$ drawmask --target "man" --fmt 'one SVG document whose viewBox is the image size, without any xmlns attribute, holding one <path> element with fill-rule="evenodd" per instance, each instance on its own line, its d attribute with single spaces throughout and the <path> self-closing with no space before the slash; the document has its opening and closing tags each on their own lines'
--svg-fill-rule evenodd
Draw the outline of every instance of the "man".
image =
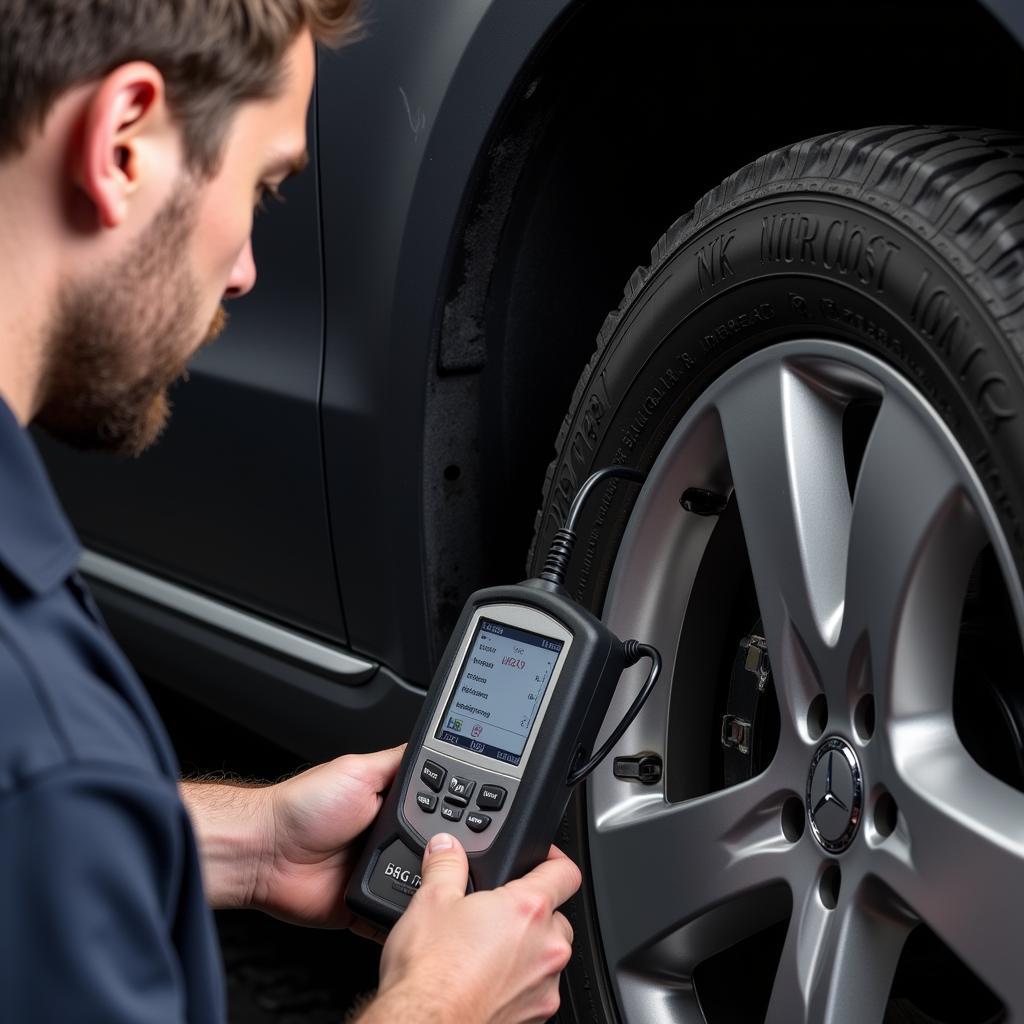
<svg viewBox="0 0 1024 1024">
<path fill-rule="evenodd" d="M 267 788 L 176 784 L 173 754 L 142 687 L 110 638 L 74 569 L 80 551 L 23 428 L 33 421 L 81 447 L 139 453 L 157 437 L 168 415 L 167 388 L 183 371 L 190 354 L 222 326 L 221 299 L 248 293 L 257 278 L 250 242 L 254 204 L 306 161 L 305 123 L 314 75 L 314 40 L 338 44 L 352 29 L 351 0 L 0 0 L 0 666 L 0 1006 L 5 1020 L 148 1023 L 222 1020 L 223 991 L 208 901 L 215 907 L 258 907 L 281 918 L 309 925 L 352 926 L 342 898 L 359 836 L 374 819 L 402 750 L 342 758 Z M 542 1021 L 558 1008 L 557 978 L 571 953 L 571 928 L 555 909 L 579 887 L 579 871 L 557 851 L 530 875 L 496 891 L 466 896 L 467 862 L 459 843 L 440 835 L 424 857 L 423 886 L 383 948 L 379 993 L 362 1021 Z"/>
</svg>

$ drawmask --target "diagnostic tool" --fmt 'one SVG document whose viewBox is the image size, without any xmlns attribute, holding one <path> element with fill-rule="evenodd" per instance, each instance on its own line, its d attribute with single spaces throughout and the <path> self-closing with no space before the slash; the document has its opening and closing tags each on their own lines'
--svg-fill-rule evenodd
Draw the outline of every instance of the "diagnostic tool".
<svg viewBox="0 0 1024 1024">
<path fill-rule="evenodd" d="M 575 539 L 574 527 L 583 503 L 597 484 L 613 476 L 642 483 L 644 475 L 626 467 L 610 467 L 591 476 L 577 494 L 563 528 L 557 532 L 541 576 L 516 585 L 479 590 L 468 600 L 431 685 L 396 778 L 373 827 L 346 894 L 349 906 L 360 916 L 388 927 L 396 922 L 420 884 L 420 864 L 427 841 L 439 831 L 455 834 L 468 852 L 471 888 L 488 890 L 524 874 L 544 860 L 573 789 L 606 756 L 635 717 L 657 680 L 661 662 L 657 650 L 634 640 L 622 642 L 594 616 L 571 599 L 562 584 Z M 651 660 L 651 672 L 630 708 L 595 755 L 592 748 L 623 669 L 646 656 Z"/>
</svg>

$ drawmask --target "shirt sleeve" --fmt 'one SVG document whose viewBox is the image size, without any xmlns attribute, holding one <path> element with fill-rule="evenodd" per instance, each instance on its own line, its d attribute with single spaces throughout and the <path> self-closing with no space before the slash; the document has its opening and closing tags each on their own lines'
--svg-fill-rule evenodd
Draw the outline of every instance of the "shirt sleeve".
<svg viewBox="0 0 1024 1024">
<path fill-rule="evenodd" d="M 186 919 L 197 910 L 183 906 L 182 887 L 195 856 L 185 812 L 170 781 L 126 767 L 69 765 L 48 773 L 0 799 L 0 1004 L 13 1021 L 74 1021 L 78 1024 L 167 1024 L 193 1020 L 179 945 L 195 922 Z"/>
</svg>

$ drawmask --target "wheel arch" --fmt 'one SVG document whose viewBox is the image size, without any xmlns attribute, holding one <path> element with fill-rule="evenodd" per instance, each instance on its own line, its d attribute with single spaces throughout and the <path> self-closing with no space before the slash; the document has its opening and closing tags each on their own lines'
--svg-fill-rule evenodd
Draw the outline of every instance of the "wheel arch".
<svg viewBox="0 0 1024 1024">
<path fill-rule="evenodd" d="M 942 6 L 922 29 L 923 8 L 913 3 L 823 10 L 811 1 L 781 10 L 732 1 L 702 11 L 581 5 L 559 21 L 522 67 L 481 150 L 448 251 L 445 290 L 435 309 L 435 345 L 428 360 L 423 457 L 425 581 L 430 636 L 442 643 L 465 598 L 474 588 L 523 574 L 533 519 L 555 435 L 604 317 L 616 305 L 633 266 L 647 263 L 649 246 L 675 217 L 732 170 L 787 142 L 842 127 L 902 121 L 928 123 L 985 121 L 998 127 L 1024 126 L 1022 20 L 999 0 L 955 0 Z M 761 103 L 740 100 L 776 83 L 800 89 L 798 105 L 788 100 L 767 111 Z M 959 53 L 954 81 L 937 53 Z M 662 85 L 676 74 L 686 83 L 677 94 L 666 95 Z M 693 132 L 689 153 L 676 136 L 679 123 Z M 965 33 L 973 45 L 961 61 Z M 742 46 L 735 26 L 746 19 Z"/>
</svg>

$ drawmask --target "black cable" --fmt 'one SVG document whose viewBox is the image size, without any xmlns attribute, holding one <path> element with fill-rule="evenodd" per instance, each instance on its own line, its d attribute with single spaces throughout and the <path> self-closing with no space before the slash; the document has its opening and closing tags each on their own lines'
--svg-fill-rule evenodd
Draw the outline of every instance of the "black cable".
<svg viewBox="0 0 1024 1024">
<path fill-rule="evenodd" d="M 575 532 L 576 522 L 584 504 L 595 487 L 608 478 L 620 478 L 643 484 L 646 477 L 641 471 L 625 466 L 611 466 L 593 473 L 580 488 L 572 502 L 564 526 L 555 532 L 540 578 L 560 586 L 564 583 L 565 576 L 576 539 Z"/>
<path fill-rule="evenodd" d="M 567 785 L 571 787 L 581 781 L 595 769 L 619 741 L 638 714 L 655 686 L 661 670 L 661 658 L 657 649 L 652 646 L 633 640 L 624 641 L 623 647 L 627 666 L 634 664 L 642 658 L 647 656 L 651 661 L 651 668 L 644 684 L 622 719 L 618 724 L 598 751 L 582 767 L 570 772 L 567 778 Z"/>
</svg>

